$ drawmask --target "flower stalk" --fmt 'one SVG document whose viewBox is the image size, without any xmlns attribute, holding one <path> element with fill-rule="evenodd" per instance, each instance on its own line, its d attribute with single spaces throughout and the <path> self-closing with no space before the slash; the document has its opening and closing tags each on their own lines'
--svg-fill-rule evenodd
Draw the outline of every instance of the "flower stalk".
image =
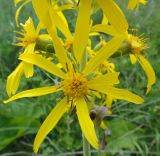
<svg viewBox="0 0 160 156">
<path fill-rule="evenodd" d="M 91 156 L 90 147 L 90 145 L 86 139 L 84 135 L 85 134 L 82 134 L 83 144 L 83 156 Z"/>
</svg>

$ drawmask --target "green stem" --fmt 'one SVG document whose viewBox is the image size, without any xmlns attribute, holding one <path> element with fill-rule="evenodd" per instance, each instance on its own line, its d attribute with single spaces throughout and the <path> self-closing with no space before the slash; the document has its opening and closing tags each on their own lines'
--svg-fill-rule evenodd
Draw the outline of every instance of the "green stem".
<svg viewBox="0 0 160 156">
<path fill-rule="evenodd" d="M 52 40 L 48 39 L 42 39 L 38 38 L 36 42 L 36 50 L 45 51 L 49 53 L 54 53 L 54 49 Z"/>
<path fill-rule="evenodd" d="M 44 51 L 48 53 L 52 53 L 53 55 L 54 51 L 54 47 L 52 41 L 53 40 L 47 39 L 39 39 L 41 38 L 37 39 L 36 50 L 40 51 Z M 123 56 L 130 53 L 131 52 L 131 48 L 129 44 L 127 42 L 123 42 L 121 46 L 111 57 L 111 58 L 115 58 Z M 85 61 L 80 63 L 82 63 L 82 69 L 83 67 L 84 66 L 86 62 L 85 63 L 87 57 L 86 55 L 85 57 L 85 53 L 83 57 L 86 58 L 82 60 L 85 60 Z M 103 46 L 100 44 L 93 50 L 97 51 Z"/>
<path fill-rule="evenodd" d="M 90 147 L 90 145 L 86 139 L 84 135 L 85 134 L 82 134 L 83 142 L 83 156 L 91 156 Z"/>
</svg>

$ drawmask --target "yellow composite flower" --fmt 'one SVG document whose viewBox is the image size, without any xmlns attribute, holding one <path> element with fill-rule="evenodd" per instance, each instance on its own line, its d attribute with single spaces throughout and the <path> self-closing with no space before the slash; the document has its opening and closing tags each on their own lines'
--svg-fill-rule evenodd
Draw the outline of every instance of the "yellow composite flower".
<svg viewBox="0 0 160 156">
<path fill-rule="evenodd" d="M 101 76 L 95 76 L 91 78 L 87 78 L 90 73 L 88 70 L 87 74 L 84 69 L 81 73 L 73 66 L 72 68 L 66 63 L 68 70 L 67 72 L 64 72 L 57 67 L 57 66 L 41 56 L 37 54 L 31 54 L 25 53 L 20 55 L 20 59 L 26 62 L 31 63 L 61 78 L 62 79 L 57 86 L 44 87 L 35 89 L 27 90 L 19 93 L 13 96 L 4 102 L 7 103 L 12 101 L 18 99 L 26 97 L 35 97 L 53 93 L 55 92 L 62 91 L 65 97 L 55 107 L 48 116 L 44 122 L 39 130 L 34 143 L 34 150 L 36 154 L 40 145 L 46 136 L 54 127 L 68 108 L 75 106 L 76 107 L 78 119 L 82 130 L 89 143 L 95 148 L 97 149 L 99 148 L 98 141 L 94 128 L 94 126 L 90 118 L 86 99 L 88 95 L 88 92 L 100 92 L 104 94 L 110 95 L 118 99 L 123 99 L 134 103 L 139 104 L 143 103 L 143 99 L 140 97 L 128 91 L 123 89 L 119 89 L 114 87 L 115 84 L 119 83 L 118 76 L 119 74 L 115 72 L 115 73 L 106 74 Z M 85 68 L 90 68 L 89 65 Z M 94 60 L 96 64 L 96 59 L 94 59 Z M 111 48 L 110 45 L 107 46 Z M 70 64 L 73 62 L 69 62 Z M 67 67 L 63 67 L 64 69 Z"/>
<path fill-rule="evenodd" d="M 128 37 L 126 42 L 129 44 L 130 48 L 130 58 L 132 63 L 134 64 L 138 61 L 141 66 L 145 72 L 148 78 L 147 89 L 146 93 L 148 93 L 151 89 L 152 85 L 156 82 L 156 78 L 154 70 L 152 66 L 146 58 L 143 53 L 146 48 L 148 48 L 145 44 L 145 39 L 143 39 L 137 36 L 131 35 L 133 34 L 128 34 Z"/>
<path fill-rule="evenodd" d="M 20 46 L 24 48 L 24 53 L 33 53 L 36 45 L 36 41 L 38 38 L 47 37 L 44 35 L 38 35 L 40 30 L 40 27 L 37 27 L 37 29 L 35 29 L 34 24 L 31 18 L 29 17 L 25 24 L 21 24 L 21 25 L 23 29 L 19 32 L 15 32 L 21 37 L 16 37 L 16 38 L 18 42 L 17 44 L 16 42 L 16 46 Z M 34 72 L 33 67 L 33 65 L 29 63 L 22 61 L 10 75 L 8 76 L 7 80 L 6 91 L 7 89 L 7 93 L 10 97 L 13 94 L 15 94 L 19 86 L 20 80 L 23 74 L 24 74 L 26 78 L 32 77 Z"/>
<path fill-rule="evenodd" d="M 143 103 L 143 99 L 140 97 L 126 90 L 122 89 L 115 88 L 114 84 L 115 85 L 119 83 L 118 77 L 119 73 L 113 73 L 101 75 L 95 75 L 93 71 L 101 62 L 105 60 L 115 52 L 119 47 L 124 39 L 124 35 L 114 37 L 104 46 L 97 52 L 96 56 L 89 60 L 84 68 L 85 69 L 81 69 L 79 63 L 73 63 L 68 54 L 62 43 L 57 35 L 56 27 L 52 18 L 50 10 L 50 5 L 49 1 L 39 0 L 33 0 L 33 5 L 36 12 L 40 20 L 47 29 L 52 38 L 55 50 L 56 55 L 63 68 L 62 69 L 58 68 L 55 64 L 44 58 L 40 55 L 35 53 L 24 53 L 20 55 L 20 59 L 25 62 L 30 63 L 39 67 L 60 78 L 61 78 L 59 84 L 56 86 L 51 86 L 28 90 L 21 92 L 13 96 L 4 102 L 7 103 L 12 101 L 18 99 L 26 97 L 35 97 L 44 95 L 49 94 L 60 91 L 63 93 L 64 97 L 55 107 L 51 112 L 43 123 L 38 132 L 35 139 L 34 144 L 34 150 L 37 154 L 40 145 L 46 136 L 55 126 L 65 112 L 75 106 L 77 115 L 82 131 L 84 135 L 88 141 L 94 148 L 98 149 L 99 147 L 98 141 L 92 120 L 90 119 L 88 107 L 86 99 L 89 92 L 97 93 L 101 92 L 101 93 L 113 96 L 117 99 L 121 99 L 129 101 L 134 103 L 139 104 Z M 78 40 L 82 39 L 80 34 Z"/>
<path fill-rule="evenodd" d="M 144 4 L 144 6 L 147 2 L 147 0 L 129 0 L 128 6 L 129 7 L 127 8 L 132 10 L 136 8 L 137 10 L 139 7 L 140 3 Z"/>
<path fill-rule="evenodd" d="M 7 103 L 12 101 L 18 99 L 26 97 L 35 97 L 44 95 L 49 94 L 60 91 L 63 93 L 64 97 L 55 107 L 47 117 L 40 128 L 36 136 L 34 143 L 34 150 L 36 154 L 40 146 L 47 134 L 53 129 L 60 119 L 64 113 L 75 106 L 78 119 L 83 133 L 88 141 L 94 148 L 98 149 L 99 147 L 98 141 L 92 120 L 90 119 L 88 107 L 86 98 L 87 98 L 89 92 L 106 94 L 113 97 L 117 99 L 121 99 L 138 104 L 143 103 L 143 99 L 140 97 L 126 90 L 122 89 L 115 88 L 115 85 L 119 83 L 118 77 L 119 73 L 110 73 L 102 75 L 95 75 L 94 71 L 97 67 L 99 65 L 114 53 L 118 49 L 125 38 L 125 35 L 122 35 L 128 28 L 126 21 L 123 15 L 114 2 L 110 0 L 107 1 L 108 6 L 104 8 L 106 9 L 109 5 L 111 7 L 110 12 L 111 13 L 115 12 L 115 10 L 120 12 L 120 17 L 117 13 L 112 17 L 106 12 L 106 16 L 109 21 L 115 28 L 117 32 L 122 34 L 114 37 L 98 51 L 96 52 L 96 56 L 87 61 L 86 65 L 83 70 L 80 67 L 80 61 L 84 52 L 84 47 L 86 47 L 88 38 L 89 28 L 90 26 L 88 20 L 90 17 L 89 11 L 91 7 L 91 1 L 81 0 L 80 4 L 79 11 L 74 38 L 73 47 L 73 54 L 76 58 L 77 62 L 70 59 L 69 55 L 66 49 L 65 50 L 61 41 L 57 35 L 57 25 L 53 14 L 54 14 L 50 1 L 38 0 L 32 0 L 33 6 L 38 17 L 40 21 L 47 30 L 49 34 L 52 38 L 56 56 L 58 60 L 62 66 L 62 69 L 58 68 L 55 64 L 38 54 L 30 52 L 26 52 L 20 55 L 20 60 L 28 64 L 37 66 L 60 78 L 60 83 L 56 86 L 51 86 L 28 90 L 19 93 L 13 96 L 4 102 Z M 81 48 L 80 54 L 76 53 L 79 46 L 77 43 L 81 40 L 86 42 L 79 43 L 83 48 Z M 118 28 L 115 23 L 116 23 L 115 17 L 119 17 L 120 20 L 117 24 L 119 24 Z M 106 2 L 99 0 L 99 4 L 103 6 Z M 84 31 L 82 24 L 83 20 L 86 30 Z M 86 12 L 86 16 L 82 17 L 83 13 Z M 83 31 L 83 35 L 81 34 Z"/>
<path fill-rule="evenodd" d="M 126 33 L 125 37 L 125 41 L 129 47 L 130 51 L 129 50 L 131 62 L 134 64 L 138 61 L 142 67 L 146 74 L 148 78 L 147 90 L 146 93 L 150 93 L 149 92 L 151 89 L 152 85 L 156 82 L 156 78 L 155 73 L 153 68 L 149 62 L 143 54 L 144 50 L 148 48 L 145 44 L 145 39 L 141 39 L 140 37 L 136 36 L 135 36 L 131 34 Z M 91 29 L 92 32 L 100 32 L 113 36 L 118 36 L 121 35 L 116 33 L 115 28 L 110 25 L 104 24 L 98 24 L 94 26 Z"/>
</svg>

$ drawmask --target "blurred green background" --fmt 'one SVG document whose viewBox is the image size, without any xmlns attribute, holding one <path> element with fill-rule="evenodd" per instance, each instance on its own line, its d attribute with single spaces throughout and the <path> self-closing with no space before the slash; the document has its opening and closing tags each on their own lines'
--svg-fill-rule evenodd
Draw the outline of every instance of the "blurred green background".
<svg viewBox="0 0 160 156">
<path fill-rule="evenodd" d="M 149 95 L 145 96 L 146 77 L 145 74 L 139 65 L 132 65 L 127 57 L 123 59 L 121 58 L 116 60 L 116 69 L 122 73 L 120 77 L 122 82 L 121 87 L 127 88 L 135 92 L 140 95 L 144 96 L 145 102 L 143 105 L 138 106 L 122 101 L 116 103 L 113 107 L 113 115 L 106 119 L 110 132 L 106 138 L 108 145 L 105 150 L 99 153 L 99 155 L 110 156 L 160 156 L 160 97 L 159 95 L 160 89 L 158 80 L 160 75 L 159 55 L 160 45 L 160 5 L 159 0 L 149 0 L 149 3 L 145 6 L 140 6 L 139 11 L 130 11 L 126 10 L 126 0 L 118 0 L 118 2 L 125 12 L 130 24 L 130 28 L 137 28 L 139 35 L 144 33 L 146 38 L 149 38 L 148 44 L 150 48 L 147 51 L 147 55 L 156 72 L 157 82 Z M 15 36 L 14 30 L 17 30 L 14 19 L 15 13 L 15 8 L 12 0 L 0 0 L 0 156 L 9 156 L 13 155 L 18 156 L 33 156 L 32 144 L 36 133 L 42 122 L 50 111 L 61 97 L 57 94 L 49 95 L 37 98 L 24 99 L 15 101 L 7 105 L 3 105 L 3 100 L 7 98 L 5 86 L 7 76 L 11 73 L 18 63 L 17 59 L 20 49 L 14 46 Z M 81 132 L 75 116 L 65 115 L 52 132 L 46 138 L 41 147 L 38 156 L 49 156 L 53 155 L 58 156 L 75 156 L 82 155 L 82 145 Z M 47 77 L 45 73 L 38 69 L 37 69 L 34 77 L 30 79 L 22 79 L 20 90 L 42 86 L 46 84 L 52 84 L 52 81 Z M 30 4 L 21 11 L 20 21 L 23 22 L 29 17 L 27 16 L 35 17 L 34 12 Z M 92 155 L 98 155 L 94 149 Z M 72 24 L 71 17 L 69 23 Z"/>
</svg>

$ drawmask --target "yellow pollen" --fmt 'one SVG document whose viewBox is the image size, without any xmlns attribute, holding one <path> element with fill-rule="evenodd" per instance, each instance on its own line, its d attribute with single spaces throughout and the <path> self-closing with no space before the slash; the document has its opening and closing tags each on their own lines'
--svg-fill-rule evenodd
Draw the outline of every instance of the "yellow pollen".
<svg viewBox="0 0 160 156">
<path fill-rule="evenodd" d="M 78 98 L 83 96 L 87 94 L 88 88 L 88 82 L 85 77 L 81 74 L 77 73 L 72 73 L 74 74 L 69 74 L 62 83 L 63 87 L 63 91 L 65 95 L 66 96 L 73 98 Z"/>
</svg>

